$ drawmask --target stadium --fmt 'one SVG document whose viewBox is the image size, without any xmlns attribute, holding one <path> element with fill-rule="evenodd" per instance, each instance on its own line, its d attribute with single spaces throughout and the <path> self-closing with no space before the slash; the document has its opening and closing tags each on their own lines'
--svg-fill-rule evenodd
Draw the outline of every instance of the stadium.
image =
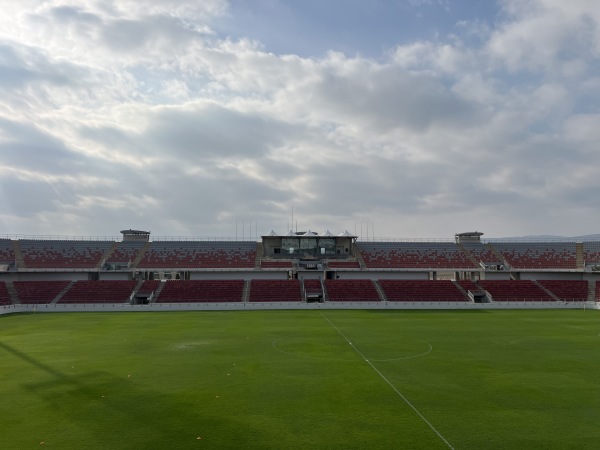
<svg viewBox="0 0 600 450">
<path fill-rule="evenodd" d="M 0 239 L 0 303 L 4 313 L 28 310 L 73 310 L 98 307 L 135 310 L 170 309 L 307 308 L 491 308 L 497 307 L 558 308 L 597 308 L 600 291 L 600 242 L 483 241 L 481 232 L 458 233 L 448 242 L 432 241 L 383 241 L 362 240 L 347 231 L 335 235 L 328 230 L 321 233 L 311 231 L 277 234 L 274 230 L 257 240 L 214 240 L 152 239 L 149 231 L 122 230 L 122 239 Z"/>
<path fill-rule="evenodd" d="M 447 241 L 373 241 L 346 232 L 270 232 L 255 240 L 152 238 L 149 232 L 128 229 L 120 239 L 25 237 L 0 239 L 0 343 L 3 431 L 0 435 L 0 448 L 84 448 L 88 449 L 179 448 L 357 448 L 595 448 L 600 437 L 598 425 L 600 406 L 597 377 L 600 370 L 598 313 L 600 242 L 485 241 L 481 232 L 460 233 Z"/>
<path fill-rule="evenodd" d="M 0 32 L 0 449 L 122 450 L 207 449 L 361 449 L 597 449 L 600 445 L 600 234 L 593 229 L 600 216 L 596 194 L 600 189 L 600 10 L 598 1 L 521 0 L 253 1 L 215 0 L 2 0 Z"/>
</svg>

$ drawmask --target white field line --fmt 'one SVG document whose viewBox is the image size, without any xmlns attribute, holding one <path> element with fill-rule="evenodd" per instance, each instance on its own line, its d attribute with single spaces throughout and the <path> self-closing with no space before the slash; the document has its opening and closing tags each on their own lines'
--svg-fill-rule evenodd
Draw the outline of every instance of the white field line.
<svg viewBox="0 0 600 450">
<path fill-rule="evenodd" d="M 336 326 L 322 313 L 319 314 L 329 323 L 331 327 L 335 329 L 338 333 L 369 366 L 388 384 L 409 407 L 428 425 L 431 430 L 435 432 L 438 436 L 450 449 L 454 450 L 454 448 L 446 439 L 421 413 L 388 379 L 368 360 Z"/>
</svg>

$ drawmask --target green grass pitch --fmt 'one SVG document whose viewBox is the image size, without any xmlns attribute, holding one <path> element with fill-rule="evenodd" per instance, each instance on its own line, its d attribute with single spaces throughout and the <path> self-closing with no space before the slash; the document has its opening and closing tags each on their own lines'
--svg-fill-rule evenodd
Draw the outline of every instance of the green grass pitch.
<svg viewBox="0 0 600 450">
<path fill-rule="evenodd" d="M 65 313 L 6 315 L 0 318 L 0 449 L 161 449 L 228 448 L 259 449 L 391 449 L 408 448 L 505 449 L 598 448 L 600 440 L 600 313 L 580 310 L 478 311 L 377 311 L 315 310 L 291 311 L 124 313 Z"/>
</svg>

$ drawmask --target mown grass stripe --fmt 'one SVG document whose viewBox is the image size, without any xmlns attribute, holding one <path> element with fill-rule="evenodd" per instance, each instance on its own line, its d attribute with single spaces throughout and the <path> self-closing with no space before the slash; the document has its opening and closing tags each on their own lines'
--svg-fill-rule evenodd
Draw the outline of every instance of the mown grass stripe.
<svg viewBox="0 0 600 450">
<path fill-rule="evenodd" d="M 359 349 L 355 347 L 345 334 L 337 327 L 322 313 L 319 314 L 328 322 L 330 326 L 336 330 L 338 334 L 342 337 L 363 360 L 381 377 L 397 394 L 430 428 L 450 449 L 454 450 L 454 448 L 448 441 L 418 409 L 394 386 L 365 356 Z"/>
</svg>

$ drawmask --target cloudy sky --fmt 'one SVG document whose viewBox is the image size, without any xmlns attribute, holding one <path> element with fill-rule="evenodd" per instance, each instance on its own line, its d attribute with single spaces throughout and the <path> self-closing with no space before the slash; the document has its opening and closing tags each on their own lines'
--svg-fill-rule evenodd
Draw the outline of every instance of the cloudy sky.
<svg viewBox="0 0 600 450">
<path fill-rule="evenodd" d="M 153 235 L 223 237 L 285 232 L 293 218 L 299 229 L 345 231 L 394 238 L 451 238 L 457 232 L 480 230 L 488 237 L 552 234 L 571 236 L 598 232 L 600 213 L 600 14 L 597 0 L 226 0 L 2 0 L 0 19 L 0 234 L 115 236 L 124 228 L 151 230 Z"/>
</svg>

